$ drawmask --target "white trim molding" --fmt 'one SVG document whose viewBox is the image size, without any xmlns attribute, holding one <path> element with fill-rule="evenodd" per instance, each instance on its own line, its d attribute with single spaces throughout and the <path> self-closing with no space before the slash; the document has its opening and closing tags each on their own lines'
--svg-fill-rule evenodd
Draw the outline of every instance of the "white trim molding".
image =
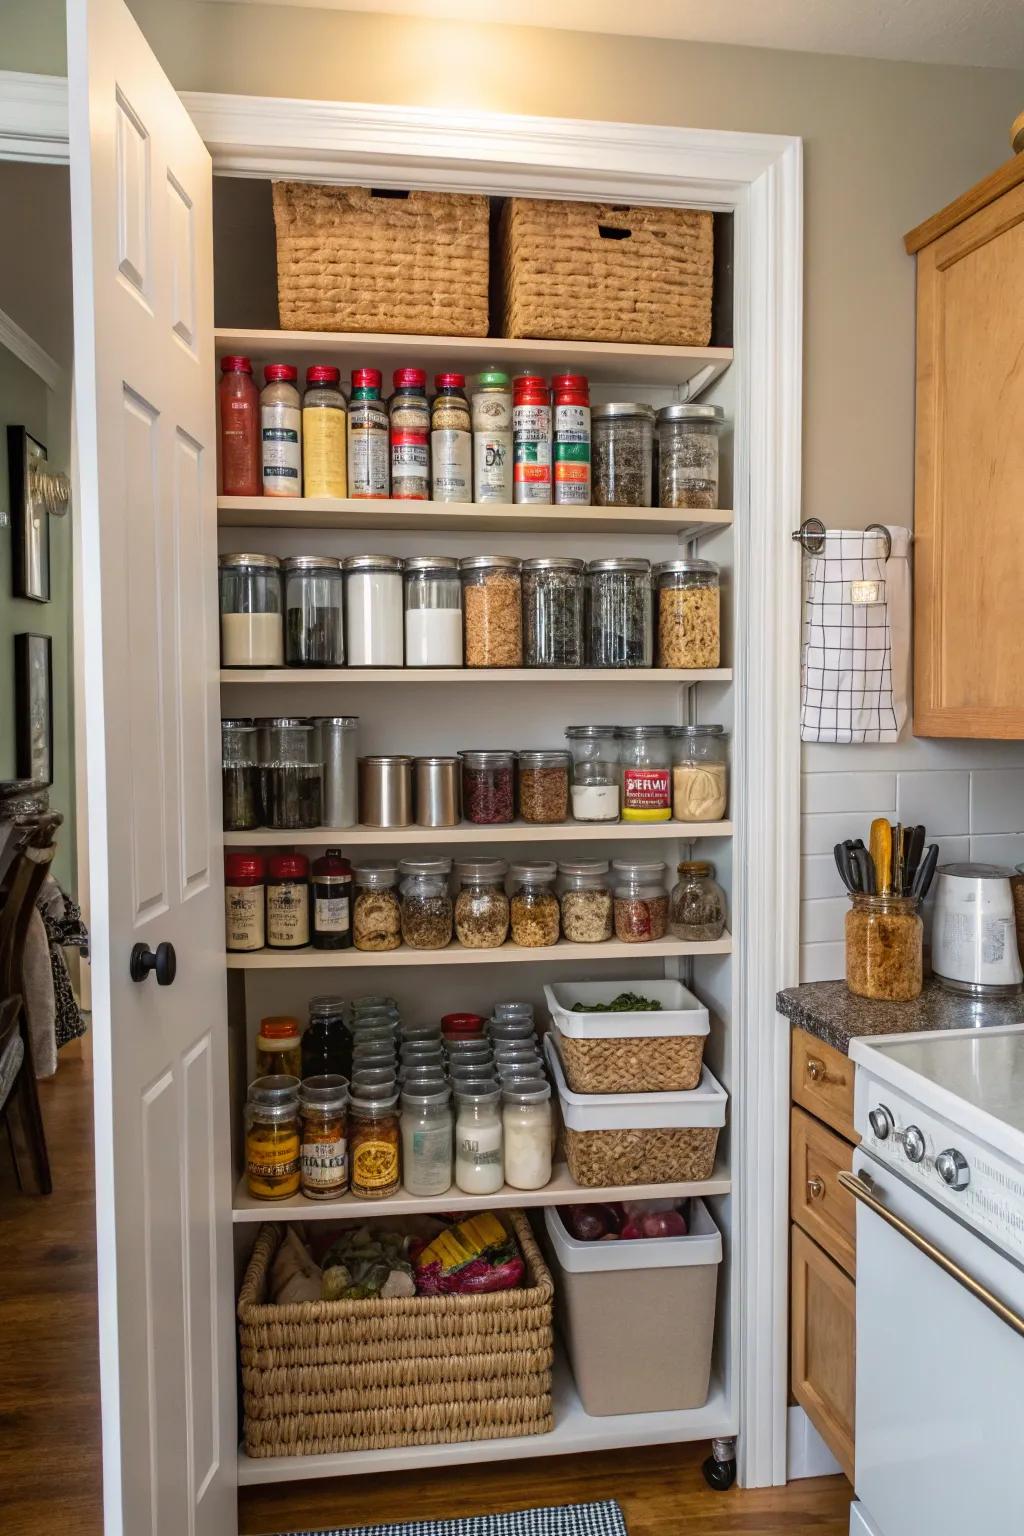
<svg viewBox="0 0 1024 1536">
<path fill-rule="evenodd" d="M 0 309 L 0 346 L 4 347 L 35 373 L 51 390 L 55 390 L 61 382 L 63 371 L 60 364 L 5 312 Z"/>
<path fill-rule="evenodd" d="M 0 159 L 62 164 L 68 163 L 68 123 L 67 80 L 62 77 L 0 70 Z"/>
</svg>

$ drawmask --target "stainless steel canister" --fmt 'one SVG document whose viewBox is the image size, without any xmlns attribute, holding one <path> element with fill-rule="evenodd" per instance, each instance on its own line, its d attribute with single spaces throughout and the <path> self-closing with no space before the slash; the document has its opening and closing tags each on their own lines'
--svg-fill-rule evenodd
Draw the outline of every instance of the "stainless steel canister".
<svg viewBox="0 0 1024 1536">
<path fill-rule="evenodd" d="M 413 824 L 413 758 L 409 756 L 393 755 L 364 757 L 358 759 L 359 817 L 361 824 L 380 828 L 405 827 Z"/>
<path fill-rule="evenodd" d="M 458 824 L 461 818 L 460 787 L 460 760 L 453 756 L 424 756 L 415 759 L 415 817 L 417 825 L 425 827 L 450 827 Z"/>
<path fill-rule="evenodd" d="M 323 824 L 328 827 L 343 828 L 355 825 L 357 818 L 357 798 L 356 733 L 359 717 L 319 717 L 316 722 L 320 737 L 320 754 L 323 767 Z"/>
</svg>

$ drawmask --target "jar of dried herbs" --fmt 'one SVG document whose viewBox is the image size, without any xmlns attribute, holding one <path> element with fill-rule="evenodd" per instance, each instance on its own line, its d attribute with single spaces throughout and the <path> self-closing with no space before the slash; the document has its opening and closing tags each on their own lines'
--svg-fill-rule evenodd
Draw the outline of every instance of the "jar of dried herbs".
<svg viewBox="0 0 1024 1536">
<path fill-rule="evenodd" d="M 592 943 L 610 940 L 613 934 L 613 896 L 607 859 L 560 862 L 557 870 L 562 884 L 561 905 L 561 925 L 565 939 L 573 942 Z"/>
<path fill-rule="evenodd" d="M 459 888 L 454 907 L 455 932 L 459 943 L 467 948 L 486 949 L 500 947 L 507 939 L 509 928 L 509 901 L 504 888 L 504 880 L 508 870 L 507 862 L 500 859 L 462 861 L 454 867 Z"/>
<path fill-rule="evenodd" d="M 714 668 L 720 665 L 720 611 L 719 568 L 714 562 L 699 560 L 678 560 L 660 564 L 653 570 L 657 593 L 658 666 L 665 668 Z"/>
<path fill-rule="evenodd" d="M 679 862 L 677 869 L 680 878 L 672 891 L 670 901 L 670 928 L 674 937 L 697 942 L 710 942 L 721 938 L 726 924 L 726 903 L 724 891 L 713 878 L 713 866 L 709 862 L 695 860 Z"/>
<path fill-rule="evenodd" d="M 229 831 L 245 831 L 257 828 L 262 824 L 262 814 L 257 747 L 257 731 L 252 719 L 223 719 L 221 723 L 222 735 L 222 764 L 223 828 Z"/>
<path fill-rule="evenodd" d="M 727 808 L 728 770 L 726 761 L 724 727 L 716 724 L 695 724 L 673 728 L 672 806 L 674 819 L 685 822 L 706 822 L 722 820 Z"/>
<path fill-rule="evenodd" d="M 344 1076 L 330 1074 L 309 1077 L 302 1082 L 299 1101 L 301 1128 L 301 1157 L 300 1180 L 301 1194 L 310 1199 L 321 1200 L 337 1199 L 347 1191 L 349 1183 L 347 1129 L 348 1085 Z"/>
<path fill-rule="evenodd" d="M 524 822 L 535 824 L 553 824 L 566 821 L 569 811 L 569 788 L 571 757 L 566 750 L 523 750 L 518 754 L 520 814 Z"/>
<path fill-rule="evenodd" d="M 523 665 L 521 559 L 513 556 L 474 555 L 460 560 L 460 570 L 463 588 L 464 637 L 464 658 L 466 667 L 519 667 Z"/>
<path fill-rule="evenodd" d="M 348 1122 L 350 1164 L 350 1188 L 353 1196 L 365 1199 L 384 1198 L 396 1193 L 401 1183 L 400 1121 L 397 1091 L 382 1094 L 372 1087 L 363 1092 L 352 1094 L 349 1101 Z"/>
<path fill-rule="evenodd" d="M 246 1189 L 253 1198 L 268 1200 L 286 1199 L 298 1193 L 300 1185 L 300 1161 L 299 1078 L 289 1075 L 271 1075 L 255 1079 L 249 1086 L 245 1116 Z"/>
<path fill-rule="evenodd" d="M 453 904 L 447 887 L 453 861 L 448 858 L 400 860 L 399 867 L 401 903 L 401 932 L 403 941 L 413 949 L 434 950 L 446 948 L 451 941 L 453 929 Z"/>
<path fill-rule="evenodd" d="M 652 475 L 655 410 L 651 405 L 635 402 L 617 402 L 592 407 L 593 459 L 592 501 L 595 506 L 634 507 L 650 507 L 652 499 Z"/>
<path fill-rule="evenodd" d="M 319 555 L 288 557 L 283 563 L 284 571 L 286 624 L 285 629 L 285 659 L 287 665 L 299 667 L 330 667 L 343 665 L 345 658 L 343 612 L 343 579 L 340 559 Z"/>
<path fill-rule="evenodd" d="M 394 863 L 368 862 L 353 868 L 354 890 L 352 923 L 354 948 L 366 952 L 382 952 L 397 949 L 401 943 L 401 910 L 397 889 L 397 867 Z"/>
<path fill-rule="evenodd" d="M 516 755 L 513 751 L 504 749 L 485 749 L 481 750 L 462 750 L 459 754 L 462 765 L 462 805 L 466 820 L 479 825 L 496 825 L 512 822 L 514 818 L 514 770 Z"/>
<path fill-rule="evenodd" d="M 585 561 L 570 557 L 529 558 L 522 564 L 522 589 L 524 644 L 524 662 L 527 667 L 582 667 L 584 659 Z"/>
<path fill-rule="evenodd" d="M 650 668 L 653 661 L 653 631 L 651 568 L 649 560 L 632 557 L 613 557 L 591 561 L 587 568 L 587 657 L 589 665 L 596 668 Z"/>
<path fill-rule="evenodd" d="M 523 947 L 547 947 L 558 943 L 560 928 L 560 905 L 554 889 L 557 867 L 553 861 L 534 861 L 513 865 L 511 871 L 512 893 L 510 903 L 510 919 L 512 942 Z"/>
<path fill-rule="evenodd" d="M 677 508 L 716 509 L 719 504 L 719 441 L 724 423 L 724 412 L 720 406 L 702 404 L 673 404 L 658 410 L 657 427 L 659 454 L 659 504 L 663 507 Z"/>
<path fill-rule="evenodd" d="M 617 860 L 612 863 L 614 882 L 614 925 L 616 938 L 625 943 L 639 943 L 659 940 L 665 936 L 668 926 L 669 900 L 665 885 L 666 865 L 662 862 L 640 862 Z"/>
<path fill-rule="evenodd" d="M 887 1001 L 909 1001 L 919 996 L 922 989 L 923 926 L 917 898 L 853 893 L 845 922 L 846 960 L 846 978 L 848 989 L 858 996 Z"/>
</svg>

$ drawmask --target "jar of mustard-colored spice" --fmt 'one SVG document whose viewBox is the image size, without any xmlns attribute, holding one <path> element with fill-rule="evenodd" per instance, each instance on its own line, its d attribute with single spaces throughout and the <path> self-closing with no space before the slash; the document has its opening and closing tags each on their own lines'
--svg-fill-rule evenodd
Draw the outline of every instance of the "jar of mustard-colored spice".
<svg viewBox="0 0 1024 1536">
<path fill-rule="evenodd" d="M 250 1084 L 245 1119 L 246 1176 L 249 1195 L 257 1199 L 280 1200 L 297 1194 L 300 1186 L 299 1078 L 281 1074 L 257 1078 Z"/>
</svg>

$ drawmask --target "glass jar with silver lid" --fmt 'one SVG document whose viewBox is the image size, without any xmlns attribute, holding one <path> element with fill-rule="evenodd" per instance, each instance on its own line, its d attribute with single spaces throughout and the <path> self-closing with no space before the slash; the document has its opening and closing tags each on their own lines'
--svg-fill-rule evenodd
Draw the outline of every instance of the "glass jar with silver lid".
<svg viewBox="0 0 1024 1536">
<path fill-rule="evenodd" d="M 251 553 L 223 554 L 219 561 L 219 592 L 221 655 L 223 667 L 276 667 L 284 664 L 284 632 L 282 610 L 281 561 L 275 556 Z"/>
<path fill-rule="evenodd" d="M 706 509 L 716 509 L 719 505 L 719 441 L 724 425 L 724 410 L 719 406 L 709 404 L 683 403 L 662 407 L 656 416 L 659 453 L 659 503 L 662 507 Z"/>
<path fill-rule="evenodd" d="M 653 612 L 650 562 L 645 558 L 614 557 L 591 561 L 587 568 L 587 643 L 588 665 L 598 668 L 650 668 L 653 663 Z"/>
<path fill-rule="evenodd" d="M 403 665 L 404 648 L 402 559 L 388 555 L 356 555 L 344 559 L 347 654 L 349 665 L 355 667 L 399 667 Z"/>
<path fill-rule="evenodd" d="M 593 504 L 597 506 L 625 506 L 650 507 L 652 500 L 652 476 L 655 411 L 653 406 L 638 402 L 615 402 L 592 407 Z"/>
<path fill-rule="evenodd" d="M 286 558 L 284 562 L 285 618 L 285 658 L 287 665 L 303 667 L 330 667 L 343 665 L 345 658 L 343 611 L 343 580 L 340 560 L 328 556 L 303 555 Z"/>
<path fill-rule="evenodd" d="M 463 665 L 462 590 L 458 560 L 452 557 L 431 555 L 407 558 L 404 563 L 404 589 L 405 665 L 412 667 L 454 667 Z"/>
<path fill-rule="evenodd" d="M 585 645 L 585 561 L 573 557 L 556 556 L 526 559 L 522 567 L 523 641 L 525 666 L 530 667 L 573 668 L 583 666 Z"/>
</svg>

